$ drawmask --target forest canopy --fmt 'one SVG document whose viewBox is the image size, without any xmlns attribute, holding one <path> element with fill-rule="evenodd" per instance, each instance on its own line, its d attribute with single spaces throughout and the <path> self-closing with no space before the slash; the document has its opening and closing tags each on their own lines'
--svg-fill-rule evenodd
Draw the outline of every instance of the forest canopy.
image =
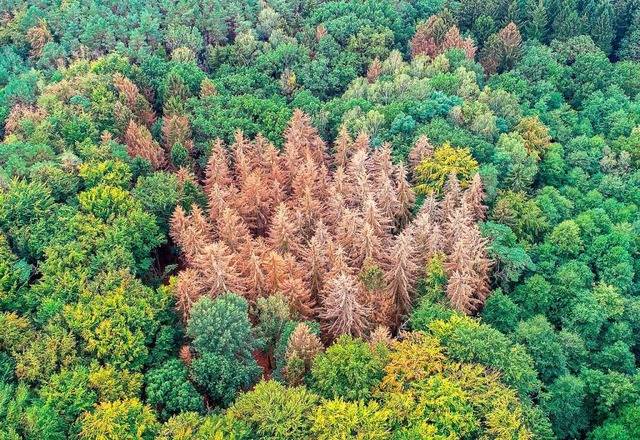
<svg viewBox="0 0 640 440">
<path fill-rule="evenodd" d="M 629 440 L 640 438 L 640 4 L 624 0 L 547 0 L 155 1 L 14 1 L 0 3 L 0 440 L 408 439 Z"/>
</svg>

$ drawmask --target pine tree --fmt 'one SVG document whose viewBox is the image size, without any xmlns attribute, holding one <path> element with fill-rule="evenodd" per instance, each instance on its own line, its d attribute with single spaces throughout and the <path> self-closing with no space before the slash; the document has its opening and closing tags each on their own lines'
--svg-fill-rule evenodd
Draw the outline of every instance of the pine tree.
<svg viewBox="0 0 640 440">
<path fill-rule="evenodd" d="M 390 178 L 392 176 L 394 168 L 391 158 L 391 147 L 389 143 L 383 143 L 380 147 L 376 148 L 368 160 L 367 172 L 372 176 L 372 180 L 379 181 Z"/>
<path fill-rule="evenodd" d="M 424 22 L 420 23 L 416 26 L 416 30 L 411 41 L 412 59 L 420 55 L 425 55 L 434 58 L 438 53 L 438 49 L 441 41 L 438 41 L 438 30 L 442 29 L 444 23 L 441 17 L 437 15 L 432 15 Z"/>
<path fill-rule="evenodd" d="M 379 208 L 381 216 L 384 218 L 385 223 L 392 224 L 395 226 L 396 220 L 396 216 L 400 215 L 401 208 L 400 207 L 400 202 L 398 199 L 399 195 L 393 181 L 389 178 L 385 178 L 378 182 L 378 192 L 375 193 L 376 204 Z M 412 192 L 410 186 L 407 189 Z"/>
<path fill-rule="evenodd" d="M 518 27 L 511 21 L 507 26 L 500 31 L 498 35 L 501 45 L 502 68 L 506 70 L 511 70 L 516 63 L 522 56 L 522 50 L 521 46 L 522 40 Z"/>
<path fill-rule="evenodd" d="M 459 205 L 462 197 L 462 189 L 459 181 L 455 173 L 450 173 L 443 188 L 444 196 L 439 206 L 440 208 L 441 219 L 445 220 L 453 216 L 454 212 Z"/>
<path fill-rule="evenodd" d="M 415 200 L 415 194 L 410 184 L 407 179 L 407 172 L 404 163 L 400 163 L 396 171 L 396 189 L 398 205 L 395 215 L 396 219 L 396 225 L 398 230 L 401 230 L 408 225 L 411 219 L 411 215 Z"/>
<path fill-rule="evenodd" d="M 53 40 L 53 38 L 46 22 L 41 19 L 36 26 L 34 26 L 28 29 L 26 34 L 26 38 L 31 46 L 30 54 L 34 57 L 41 57 L 43 53 L 44 48 L 47 43 Z"/>
<path fill-rule="evenodd" d="M 409 167 L 412 173 L 415 169 L 425 158 L 429 158 L 433 155 L 434 149 L 430 142 L 429 138 L 425 135 L 421 135 L 415 143 L 414 147 L 409 154 Z"/>
<path fill-rule="evenodd" d="M 285 140 L 284 146 L 285 150 L 293 148 L 298 151 L 301 157 L 305 157 L 309 155 L 319 164 L 325 161 L 325 154 L 326 145 L 318 133 L 317 129 L 312 125 L 310 117 L 299 109 L 296 109 L 283 136 Z"/>
<path fill-rule="evenodd" d="M 388 292 L 398 316 L 404 315 L 409 311 L 412 304 L 417 272 L 417 267 L 415 263 L 415 252 L 411 237 L 408 233 L 401 233 L 396 239 L 394 245 L 388 272 L 386 278 Z"/>
<path fill-rule="evenodd" d="M 447 273 L 447 294 L 453 307 L 468 314 L 472 314 L 478 312 L 490 294 L 488 274 L 493 262 L 486 256 L 486 248 L 487 240 L 481 237 L 476 224 L 470 226 L 460 225 L 461 230 L 447 255 L 444 267 Z"/>
<path fill-rule="evenodd" d="M 269 228 L 267 241 L 271 248 L 277 252 L 283 254 L 287 252 L 298 254 L 301 250 L 301 246 L 298 240 L 298 233 L 294 222 L 285 204 L 281 203 L 276 209 L 275 214 L 273 215 L 271 224 Z"/>
<path fill-rule="evenodd" d="M 373 233 L 383 241 L 387 238 L 392 228 L 391 221 L 392 223 L 392 217 L 390 218 L 383 215 L 378 208 L 378 206 L 371 194 L 368 194 L 364 201 L 362 208 L 362 217 L 365 223 L 371 226 Z"/>
<path fill-rule="evenodd" d="M 179 204 L 176 208 L 170 221 L 170 236 L 185 254 L 188 260 L 200 252 L 206 245 L 210 243 L 213 237 L 210 226 L 199 207 L 195 203 L 192 207 L 192 213 L 188 217 L 183 209 Z"/>
<path fill-rule="evenodd" d="M 300 274 L 287 277 L 280 284 L 279 291 L 288 298 L 291 305 L 300 315 L 311 320 L 315 315 L 315 302 L 311 292 L 302 278 Z"/>
<path fill-rule="evenodd" d="M 124 97 L 129 108 L 133 108 L 138 98 L 139 90 L 137 86 L 128 78 L 124 76 L 120 73 L 116 72 L 113 78 L 113 83 L 117 90 L 120 96 Z"/>
<path fill-rule="evenodd" d="M 229 207 L 225 207 L 217 219 L 215 227 L 215 234 L 217 239 L 223 242 L 235 253 L 239 253 L 244 246 L 251 241 L 252 237 L 247 226 L 238 214 L 235 209 Z"/>
<path fill-rule="evenodd" d="M 427 210 L 421 210 L 407 231 L 411 234 L 416 256 L 416 264 L 420 267 L 424 267 L 433 253 L 441 249 L 441 245 L 442 241 L 438 240 L 437 235 L 440 234 L 440 227 L 436 223 L 437 217 Z"/>
<path fill-rule="evenodd" d="M 127 152 L 132 158 L 139 157 L 148 161 L 154 169 L 160 169 L 166 164 L 166 160 L 164 156 L 164 152 L 157 142 L 153 140 L 150 133 L 146 127 L 138 125 L 131 119 L 124 135 L 124 141 L 127 146 Z"/>
<path fill-rule="evenodd" d="M 369 223 L 365 222 L 354 238 L 352 247 L 349 256 L 352 262 L 355 266 L 360 267 L 367 260 L 371 260 L 377 262 L 384 262 L 383 243 L 379 235 L 376 234 L 374 229 Z"/>
<path fill-rule="evenodd" d="M 353 149 L 354 153 L 357 152 L 363 152 L 365 156 L 369 154 L 371 146 L 370 145 L 370 139 L 368 135 L 364 131 L 360 131 L 353 143 Z"/>
<path fill-rule="evenodd" d="M 441 53 L 453 48 L 460 49 L 464 52 L 467 59 L 473 60 L 475 56 L 477 49 L 472 39 L 470 38 L 463 39 L 461 35 L 457 26 L 452 26 L 447 33 L 441 45 L 440 44 L 439 52 Z"/>
<path fill-rule="evenodd" d="M 206 194 L 210 193 L 213 186 L 218 185 L 221 189 L 231 184 L 232 181 L 229 166 L 229 160 L 221 140 L 219 139 L 213 143 L 210 156 L 209 157 L 205 173 L 204 188 Z"/>
<path fill-rule="evenodd" d="M 243 259 L 241 263 L 242 273 L 247 291 L 247 296 L 250 301 L 255 302 L 257 298 L 263 297 L 267 295 L 267 282 L 265 273 L 262 266 L 262 259 L 258 252 L 253 249 L 249 251 L 248 258 Z"/>
<path fill-rule="evenodd" d="M 200 274 L 203 291 L 213 299 L 226 292 L 232 292 L 241 296 L 246 293 L 244 283 L 235 257 L 231 250 L 222 242 L 215 242 L 206 246 L 202 251 L 195 255 L 192 261 L 193 266 Z"/>
<path fill-rule="evenodd" d="M 264 255 L 262 259 L 262 267 L 266 276 L 266 285 L 269 293 L 274 293 L 280 291 L 281 284 L 285 279 L 289 277 L 288 270 L 288 266 L 285 260 L 285 255 L 272 251 L 270 251 Z"/>
<path fill-rule="evenodd" d="M 346 127 L 346 125 L 342 125 L 337 138 L 334 145 L 334 165 L 337 167 L 345 167 L 350 156 L 352 152 L 353 146 L 353 142 Z"/>
<path fill-rule="evenodd" d="M 353 275 L 342 274 L 328 280 L 325 290 L 323 303 L 319 315 L 322 321 L 322 327 L 324 332 L 330 337 L 335 338 L 343 334 L 347 334 L 356 337 L 364 337 L 369 329 L 369 317 L 371 313 L 371 309 L 362 303 L 360 299 L 361 294 L 361 287 L 358 281 Z"/>
<path fill-rule="evenodd" d="M 325 238 L 321 236 L 318 228 L 316 232 L 309 242 L 307 247 L 303 252 L 303 262 L 305 269 L 305 280 L 309 286 L 314 299 L 317 300 L 324 287 L 325 277 L 327 273 L 329 264 L 328 257 L 326 250 L 327 243 Z"/>
<path fill-rule="evenodd" d="M 175 282 L 174 290 L 174 294 L 176 298 L 176 308 L 182 315 L 184 322 L 187 322 L 189 317 L 189 312 L 192 306 L 202 295 L 202 287 L 198 272 L 190 267 L 180 272 Z"/>
<path fill-rule="evenodd" d="M 529 38 L 537 40 L 544 43 L 548 32 L 548 17 L 546 8 L 543 0 L 539 0 L 533 7 L 529 9 L 529 19 L 527 23 L 526 33 Z"/>
<path fill-rule="evenodd" d="M 225 188 L 215 183 L 207 189 L 207 197 L 208 213 L 210 218 L 213 222 L 217 221 L 222 212 L 228 206 L 227 199 L 233 199 L 229 193 L 231 189 L 235 189 L 235 187 L 229 187 Z"/>
<path fill-rule="evenodd" d="M 448 274 L 447 291 L 447 295 L 453 308 L 468 314 L 473 314 L 478 310 L 481 304 L 479 300 L 474 297 L 473 286 L 473 278 L 468 274 L 462 273 L 458 271 L 454 271 Z"/>
<path fill-rule="evenodd" d="M 369 337 L 369 342 L 371 346 L 375 349 L 380 344 L 385 347 L 390 346 L 393 340 L 389 328 L 383 325 L 378 325 L 371 333 Z"/>
<path fill-rule="evenodd" d="M 377 56 L 370 65 L 366 75 L 368 83 L 374 83 L 380 74 L 381 68 L 381 64 Z"/>
<path fill-rule="evenodd" d="M 480 175 L 476 174 L 473 178 L 469 187 L 464 193 L 463 198 L 472 211 L 473 212 L 475 221 L 484 221 L 485 219 L 487 208 L 483 203 L 486 197 L 486 196 Z"/>
<path fill-rule="evenodd" d="M 311 366 L 316 356 L 323 351 L 323 347 L 321 342 L 317 335 L 312 333 L 310 327 L 305 323 L 299 323 L 294 330 L 288 340 L 285 357 L 286 363 L 284 374 L 289 386 L 296 386 L 301 385 L 305 375 L 311 370 Z M 296 364 L 296 360 L 301 361 L 303 367 L 299 372 L 290 367 Z"/>
<path fill-rule="evenodd" d="M 200 98 L 207 98 L 212 96 L 216 96 L 219 94 L 214 82 L 210 79 L 209 78 L 205 78 L 201 83 L 200 88 Z"/>
<path fill-rule="evenodd" d="M 258 171 L 249 173 L 245 180 L 241 182 L 240 189 L 235 205 L 248 226 L 256 234 L 263 235 L 267 229 L 272 208 L 272 196 L 266 183 Z"/>
<path fill-rule="evenodd" d="M 337 246 L 329 256 L 330 268 L 326 278 L 328 279 L 338 277 L 336 276 L 347 274 L 351 274 L 352 270 L 349 265 L 347 256 L 344 250 L 341 246 Z"/>
</svg>

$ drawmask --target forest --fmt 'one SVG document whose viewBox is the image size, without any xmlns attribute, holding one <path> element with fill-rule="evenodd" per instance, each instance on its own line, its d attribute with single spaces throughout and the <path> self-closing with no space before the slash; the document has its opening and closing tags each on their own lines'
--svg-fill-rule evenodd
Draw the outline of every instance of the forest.
<svg viewBox="0 0 640 440">
<path fill-rule="evenodd" d="M 0 440 L 385 440 L 629 440 L 640 439 L 640 4 L 635 0 L 82 0 L 3 0 L 0 9 Z"/>
</svg>

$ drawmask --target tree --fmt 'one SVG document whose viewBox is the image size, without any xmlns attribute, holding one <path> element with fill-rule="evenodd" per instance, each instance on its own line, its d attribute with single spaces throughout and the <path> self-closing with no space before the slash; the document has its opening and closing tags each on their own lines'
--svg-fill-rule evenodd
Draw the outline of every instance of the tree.
<svg viewBox="0 0 640 440">
<path fill-rule="evenodd" d="M 518 390 L 521 397 L 538 392 L 541 386 L 533 360 L 522 345 L 516 344 L 498 331 L 488 325 L 479 323 L 469 318 L 455 314 L 445 321 L 437 320 L 427 325 L 427 329 L 414 326 L 415 330 L 429 330 L 432 335 L 439 339 L 440 343 L 447 351 L 448 356 L 453 360 L 465 362 L 478 363 L 490 369 L 500 371 L 502 375 L 502 380 L 505 384 Z"/>
<path fill-rule="evenodd" d="M 138 125 L 131 119 L 124 136 L 124 141 L 127 146 L 127 151 L 132 158 L 139 157 L 150 162 L 154 169 L 162 168 L 165 164 L 164 152 L 157 142 L 153 140 L 150 133 L 146 127 Z"/>
<path fill-rule="evenodd" d="M 415 191 L 420 194 L 427 194 L 431 191 L 440 192 L 448 176 L 454 173 L 464 186 L 469 182 L 477 170 L 478 165 L 477 161 L 473 159 L 468 149 L 456 147 L 452 147 L 448 142 L 435 150 L 431 157 L 425 157 L 419 165 L 415 167 L 414 177 L 418 184 Z"/>
<path fill-rule="evenodd" d="M 230 293 L 225 293 L 213 300 L 207 296 L 203 297 L 192 307 L 186 334 L 193 339 L 192 346 L 199 355 L 191 363 L 190 370 L 195 382 L 205 390 L 211 398 L 224 404 L 228 404 L 232 402 L 238 389 L 248 387 L 256 381 L 262 372 L 252 354 L 259 342 L 252 336 L 252 331 L 248 316 L 248 305 L 245 299 Z"/>
<path fill-rule="evenodd" d="M 83 367 L 77 367 L 72 369 L 64 369 L 59 374 L 54 374 L 48 382 L 40 391 L 40 395 L 43 399 L 46 405 L 55 411 L 58 416 L 64 418 L 65 422 L 70 426 L 83 412 L 91 410 L 96 401 L 97 396 L 95 391 L 89 387 L 89 372 L 87 368 Z"/>
<path fill-rule="evenodd" d="M 336 340 L 325 352 L 316 356 L 312 366 L 310 383 L 311 389 L 317 392 L 322 397 L 328 399 L 342 398 L 348 401 L 356 401 L 362 399 L 367 399 L 371 397 L 375 386 L 381 381 L 383 374 L 384 360 L 373 350 L 369 344 L 359 339 L 355 339 L 344 334 Z"/>
<path fill-rule="evenodd" d="M 204 247 L 200 253 L 195 256 L 193 263 L 200 277 L 200 283 L 202 291 L 214 298 L 226 292 L 231 292 L 241 295 L 245 293 L 245 289 L 240 270 L 234 256 L 229 248 L 223 243 L 219 242 L 215 242 Z"/>
<path fill-rule="evenodd" d="M 314 422 L 310 432 L 317 438 L 326 440 L 353 436 L 372 439 L 381 439 L 389 437 L 390 426 L 391 411 L 383 408 L 375 401 L 367 403 L 361 400 L 357 402 L 347 402 L 341 399 L 326 401 L 319 406 L 314 417 Z"/>
<path fill-rule="evenodd" d="M 495 373 L 491 373 L 480 366 L 461 363 L 447 357 L 443 348 L 436 337 L 419 332 L 407 333 L 405 339 L 393 343 L 387 356 L 388 362 L 385 368 L 385 375 L 380 388 L 385 394 L 383 407 L 392 410 L 392 422 L 395 427 L 394 431 L 404 435 L 434 438 L 461 435 L 479 436 L 484 432 L 501 432 L 509 437 L 530 436 L 527 424 L 527 406 L 519 401 L 514 390 L 506 387 Z"/>
<path fill-rule="evenodd" d="M 587 408 L 585 406 L 585 384 L 580 378 L 569 375 L 558 377 L 549 388 L 548 392 L 543 395 L 541 405 L 544 411 L 548 414 L 552 424 L 554 432 L 559 438 L 574 437 L 578 435 L 588 424 Z"/>
<path fill-rule="evenodd" d="M 304 323 L 299 323 L 291 334 L 288 341 L 285 355 L 286 363 L 284 375 L 289 385 L 297 385 L 301 384 L 304 378 L 310 371 L 316 356 L 322 352 L 323 348 L 322 344 L 318 336 L 312 333 L 310 327 Z"/>
<path fill-rule="evenodd" d="M 81 294 L 78 303 L 67 305 L 64 310 L 63 315 L 68 325 L 85 343 L 84 349 L 100 360 L 121 368 L 141 369 L 149 352 L 149 346 L 160 323 L 159 316 L 168 303 L 168 296 L 161 291 L 157 291 L 145 286 L 127 271 L 100 274 Z"/>
<path fill-rule="evenodd" d="M 238 419 L 248 424 L 251 428 L 253 435 L 260 438 L 269 438 L 306 439 L 311 427 L 311 416 L 318 402 L 318 397 L 303 387 L 296 387 L 288 388 L 276 381 L 262 381 L 253 390 L 241 396 L 235 404 L 229 409 L 229 413 Z"/>
<path fill-rule="evenodd" d="M 341 274 L 328 280 L 325 290 L 324 296 L 323 307 L 319 315 L 323 322 L 323 329 L 329 336 L 334 338 L 344 334 L 360 337 L 364 336 L 369 328 L 370 324 L 369 320 L 371 312 L 370 308 L 362 303 L 362 290 L 359 281 L 353 276 L 345 274 Z"/>
<path fill-rule="evenodd" d="M 182 412 L 187 412 L 191 411 L 200 412 L 204 412 L 204 405 L 201 397 L 188 379 L 188 373 L 187 368 L 179 359 L 172 359 L 162 365 L 149 371 L 146 376 L 146 392 L 148 402 L 157 409 L 162 418 L 166 420 L 172 415 Z"/>
<path fill-rule="evenodd" d="M 588 438 L 591 440 L 607 440 L 620 439 L 622 440 L 631 439 L 640 434 L 638 431 L 640 413 L 637 405 L 630 405 L 622 410 L 620 415 L 614 416 L 609 419 L 602 425 L 598 427 L 589 434 Z"/>
<path fill-rule="evenodd" d="M 522 49 L 521 47 L 522 39 L 518 28 L 514 22 L 511 22 L 497 33 L 490 37 L 482 51 L 481 58 L 481 62 L 483 66 L 488 73 L 495 73 L 498 71 L 507 71 L 512 69 L 522 56 Z M 538 27 L 543 25 L 540 21 L 542 19 L 539 15 L 537 18 L 538 22 L 532 25 L 533 27 L 532 32 L 537 35 L 541 34 L 542 30 Z"/>
<path fill-rule="evenodd" d="M 103 439 L 108 440 L 124 439 L 131 440 L 153 440 L 159 429 L 159 425 L 150 408 L 134 398 L 103 403 L 97 406 L 94 412 L 87 412 L 80 419 L 80 437 L 84 439 L 95 440 Z"/>
<path fill-rule="evenodd" d="M 414 262 L 415 255 L 412 241 L 409 234 L 402 233 L 397 238 L 394 247 L 390 269 L 387 274 L 386 278 L 388 294 L 394 304 L 397 315 L 404 315 L 410 310 L 413 300 L 417 271 L 417 266 Z"/>
<path fill-rule="evenodd" d="M 547 10 L 543 1 L 539 0 L 530 10 L 529 13 L 530 19 L 526 27 L 526 34 L 529 38 L 538 40 L 542 42 L 545 41 L 548 31 L 548 17 Z"/>
<path fill-rule="evenodd" d="M 521 321 L 516 329 L 514 333 L 514 340 L 524 346 L 533 359 L 541 380 L 545 383 L 550 383 L 556 378 L 564 375 L 568 373 L 567 362 L 560 337 L 555 332 L 551 325 L 543 316 L 539 315 L 526 321 Z"/>
</svg>

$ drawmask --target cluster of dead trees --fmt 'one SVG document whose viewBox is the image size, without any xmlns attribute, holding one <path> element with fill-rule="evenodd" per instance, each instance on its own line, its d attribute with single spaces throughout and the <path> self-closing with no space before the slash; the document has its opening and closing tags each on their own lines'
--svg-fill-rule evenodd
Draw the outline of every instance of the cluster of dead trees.
<svg viewBox="0 0 640 440">
<path fill-rule="evenodd" d="M 355 140 L 343 129 L 329 156 L 326 145 L 303 112 L 296 111 L 284 135 L 285 141 L 282 152 L 262 137 L 250 140 L 237 131 L 234 144 L 227 149 L 218 141 L 213 145 L 203 184 L 208 198 L 207 212 L 195 205 L 187 212 L 178 206 L 171 220 L 171 237 L 181 249 L 186 267 L 179 275 L 175 287 L 178 308 L 187 320 L 191 305 L 203 295 L 216 296 L 229 290 L 252 302 L 280 291 L 304 318 L 319 320 L 327 338 L 345 334 L 366 336 L 379 325 L 395 328 L 411 307 L 416 295 L 416 281 L 425 275 L 427 264 L 434 255 L 444 255 L 448 281 L 446 293 L 454 307 L 467 313 L 475 313 L 489 295 L 488 274 L 491 265 L 476 223 L 484 216 L 482 183 L 477 175 L 465 191 L 454 176 L 450 178 L 440 201 L 433 195 L 425 200 L 415 217 L 411 214 L 415 199 L 407 170 L 403 164 L 392 164 L 389 145 L 372 148 L 366 135 L 360 134 Z M 418 143 L 411 157 L 411 163 L 419 162 L 431 147 L 424 137 Z"/>
</svg>

